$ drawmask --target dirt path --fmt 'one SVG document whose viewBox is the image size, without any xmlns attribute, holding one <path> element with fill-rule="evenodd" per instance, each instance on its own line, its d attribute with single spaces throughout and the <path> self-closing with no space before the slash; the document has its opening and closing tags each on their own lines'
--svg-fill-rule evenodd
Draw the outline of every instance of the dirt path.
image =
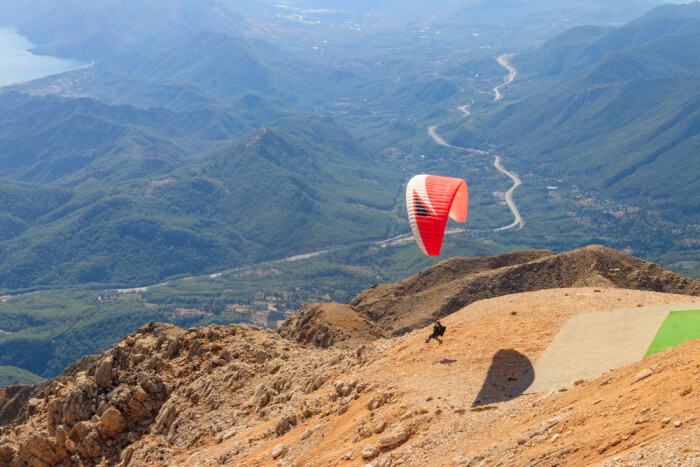
<svg viewBox="0 0 700 467">
<path fill-rule="evenodd" d="M 509 61 L 515 54 L 501 54 L 497 59 L 498 63 L 507 69 L 509 73 L 504 79 L 504 83 L 500 85 L 493 88 L 493 91 L 495 95 L 494 100 L 499 100 L 503 97 L 499 89 L 509 84 L 513 81 L 517 74 L 516 69 L 510 65 Z"/>
</svg>

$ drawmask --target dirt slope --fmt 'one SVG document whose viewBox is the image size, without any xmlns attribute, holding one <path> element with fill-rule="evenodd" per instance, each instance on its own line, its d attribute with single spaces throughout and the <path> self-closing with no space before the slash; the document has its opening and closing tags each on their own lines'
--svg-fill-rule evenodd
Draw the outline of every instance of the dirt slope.
<svg viewBox="0 0 700 467">
<path fill-rule="evenodd" d="M 569 465 L 630 462 L 645 465 L 697 465 L 700 461 L 697 415 L 700 411 L 700 340 L 613 371 L 562 392 L 519 396 L 518 389 L 531 367 L 570 316 L 585 311 L 665 303 L 700 302 L 696 297 L 621 289 L 583 287 L 537 291 L 479 301 L 444 319 L 447 329 L 444 345 L 423 342 L 429 329 L 421 329 L 396 338 L 380 340 L 354 350 L 305 346 L 272 332 L 237 326 L 218 326 L 186 331 L 164 325 L 146 326 L 102 355 L 83 359 L 26 404 L 26 420 L 15 428 L 0 428 L 0 465 L 49 465 L 59 463 L 121 465 L 401 465 L 527 465 L 531 463 Z"/>
<path fill-rule="evenodd" d="M 565 287 L 614 287 L 700 296 L 700 281 L 681 277 L 652 263 L 640 260 L 601 246 L 593 245 L 557 255 L 547 250 L 520 252 L 485 258 L 455 258 L 444 261 L 439 264 L 403 281 L 393 284 L 379 285 L 365 291 L 352 300 L 349 305 L 359 311 L 365 313 L 390 335 L 399 335 L 430 323 L 439 309 L 439 316 L 446 316 L 476 301 L 515 293 Z"/>
</svg>

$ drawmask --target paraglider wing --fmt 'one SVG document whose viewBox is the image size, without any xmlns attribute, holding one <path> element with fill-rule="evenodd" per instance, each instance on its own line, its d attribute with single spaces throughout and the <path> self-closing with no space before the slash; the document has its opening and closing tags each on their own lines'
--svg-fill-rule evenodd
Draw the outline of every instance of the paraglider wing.
<svg viewBox="0 0 700 467">
<path fill-rule="evenodd" d="M 409 221 L 416 242 L 423 252 L 431 256 L 439 256 L 448 216 L 459 222 L 465 222 L 468 208 L 468 194 L 466 182 L 461 179 L 424 174 L 414 176 L 407 185 L 406 200 Z"/>
</svg>

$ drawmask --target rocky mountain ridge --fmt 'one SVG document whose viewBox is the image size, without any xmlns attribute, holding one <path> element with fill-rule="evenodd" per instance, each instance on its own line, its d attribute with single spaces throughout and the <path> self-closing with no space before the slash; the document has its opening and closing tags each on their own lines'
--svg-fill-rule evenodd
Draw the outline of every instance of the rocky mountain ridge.
<svg viewBox="0 0 700 467">
<path fill-rule="evenodd" d="M 390 284 L 380 284 L 366 290 L 350 301 L 348 311 L 363 314 L 389 336 L 396 336 L 430 324 L 437 317 L 445 317 L 476 301 L 510 294 L 563 287 L 610 287 L 700 296 L 700 281 L 682 277 L 655 264 L 635 258 L 599 245 L 593 245 L 559 254 L 546 250 L 527 250 L 489 257 L 471 258 L 451 258 L 402 281 Z M 291 338 L 294 332 L 290 328 L 311 310 L 303 309 L 283 325 L 281 332 Z"/>
<path fill-rule="evenodd" d="M 567 388 L 554 388 L 549 394 L 524 394 L 516 387 L 568 318 L 580 312 L 656 304 L 698 302 L 695 281 L 686 281 L 649 264 L 594 248 L 562 255 L 538 252 L 474 260 L 450 260 L 454 277 L 446 277 L 447 291 L 457 292 L 459 284 L 470 277 L 496 279 L 498 269 L 516 285 L 513 270 L 528 271 L 521 279 L 527 284 L 543 283 L 558 263 L 560 280 L 591 281 L 596 284 L 514 293 L 478 300 L 443 319 L 448 328 L 444 346 L 424 343 L 428 329 L 421 327 L 397 337 L 384 338 L 385 331 L 367 315 L 345 305 L 325 304 L 306 307 L 279 332 L 235 325 L 183 330 L 161 322 L 144 326 L 101 355 L 87 356 L 68 367 L 61 377 L 33 386 L 0 390 L 0 465 L 280 465 L 425 465 L 484 465 L 587 464 L 622 465 L 626 463 L 688 465 L 700 462 L 700 430 L 695 416 L 700 410 L 700 344 L 698 340 Z M 393 287 L 421 294 L 432 278 L 425 272 Z M 617 288 L 612 280 L 649 287 L 676 287 L 687 295 Z M 572 256 L 595 258 L 594 265 L 572 267 Z M 461 277 L 455 264 L 468 272 Z"/>
</svg>

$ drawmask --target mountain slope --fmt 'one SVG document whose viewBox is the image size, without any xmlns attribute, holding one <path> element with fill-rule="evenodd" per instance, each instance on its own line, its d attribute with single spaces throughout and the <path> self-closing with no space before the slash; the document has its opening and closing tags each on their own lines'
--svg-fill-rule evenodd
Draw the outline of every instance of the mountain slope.
<svg viewBox="0 0 700 467">
<path fill-rule="evenodd" d="M 327 81 L 325 87 L 319 85 L 318 73 L 325 73 L 325 67 L 311 67 L 299 59 L 260 41 L 247 41 L 221 33 L 205 30 L 168 43 L 155 50 L 151 48 L 107 57 L 88 67 L 42 78 L 14 86 L 10 89 L 36 94 L 58 94 L 69 97 L 93 97 L 110 104 L 126 104 L 141 108 L 166 107 L 175 110 L 184 110 L 193 105 L 213 104 L 224 105 L 228 99 L 252 93 L 271 98 L 281 98 L 292 103 L 303 102 L 308 106 L 317 104 L 321 95 L 331 83 Z"/>
<path fill-rule="evenodd" d="M 579 465 L 604 462 L 614 457 L 638 464 L 693 465 L 697 460 L 697 422 L 692 416 L 699 408 L 693 373 L 700 348 L 698 340 L 549 394 L 524 394 L 511 392 L 570 316 L 604 307 L 688 301 L 688 296 L 614 289 L 572 288 L 533 292 L 479 301 L 445 319 L 449 331 L 442 346 L 424 343 L 427 329 L 351 349 L 305 347 L 276 334 L 240 326 L 215 326 L 187 331 L 159 323 L 144 326 L 101 355 L 84 358 L 70 366 L 61 377 L 34 387 L 20 399 L 14 390 L 0 396 L 0 409 L 17 400 L 21 408 L 14 411 L 14 428 L 0 430 L 0 461 L 12 465 L 28 462 L 54 464 L 78 455 L 83 462 L 164 465 L 180 462 L 262 465 L 317 463 L 359 465 L 370 462 L 400 465 L 491 463 L 502 461 L 516 466 L 539 461 Z"/>
<path fill-rule="evenodd" d="M 9 202 L 0 204 L 6 240 L 0 243 L 2 254 L 0 288 L 19 288 L 71 283 L 97 282 L 111 284 L 155 283 L 169 276 L 217 270 L 346 243 L 391 237 L 406 227 L 397 220 L 393 212 L 400 175 L 373 160 L 371 155 L 339 125 L 326 118 L 287 118 L 219 150 L 195 159 L 184 161 L 179 169 L 156 172 L 157 176 L 124 181 L 110 185 L 92 178 L 62 191 L 48 209 L 34 215 L 29 207 L 24 214 Z M 22 192 L 41 198 L 51 192 L 41 187 L 7 184 L 6 192 L 15 198 Z"/>
<path fill-rule="evenodd" d="M 243 17 L 218 0 L 205 0 L 197 3 L 196 7 L 186 0 L 141 2 L 135 0 L 94 2 L 83 0 L 58 1 L 54 0 L 39 0 L 30 4 L 16 0 L 8 0 L 3 6 L 3 11 L 0 15 L 0 22 L 12 25 L 38 45 L 34 53 L 93 60 L 120 53 L 157 48 L 202 30 L 209 30 L 234 35 L 242 35 L 248 28 Z"/>
<path fill-rule="evenodd" d="M 503 295 L 558 287 L 614 287 L 700 296 L 700 281 L 681 277 L 673 273 L 665 271 L 655 264 L 636 259 L 600 246 L 590 246 L 560 254 L 539 250 L 510 253 L 493 257 L 481 258 L 455 258 L 441 262 L 417 275 L 395 284 L 385 284 L 366 290 L 349 302 L 351 307 L 366 314 L 390 335 L 400 335 L 416 328 L 429 325 L 436 315 L 444 317 L 476 301 Z"/>
<path fill-rule="evenodd" d="M 75 182 L 90 177 L 115 181 L 161 173 L 178 165 L 181 160 L 205 149 L 222 140 L 231 140 L 249 131 L 250 127 L 234 114 L 213 108 L 195 108 L 178 113 L 163 109 L 140 110 L 129 106 L 110 106 L 92 99 L 66 99 L 49 96 L 39 97 L 16 93 L 7 93 L 0 96 L 0 176 L 33 183 Z"/>
<path fill-rule="evenodd" d="M 558 82 L 544 90 L 510 103 L 499 109 L 476 116 L 455 132 L 453 140 L 458 142 L 460 133 L 467 139 L 476 130 L 489 135 L 522 167 L 552 178 L 565 179 L 587 191 L 597 191 L 639 209 L 658 212 L 661 217 L 676 224 L 689 225 L 700 210 L 695 154 L 700 146 L 700 94 L 700 52 L 696 45 L 700 39 L 700 10 L 696 2 L 662 9 L 620 28 L 609 31 L 593 28 L 574 30 L 554 39 L 522 61 L 522 66 L 537 71 L 530 78 L 537 80 L 554 73 Z"/>
<path fill-rule="evenodd" d="M 700 31 L 700 9 L 696 2 L 684 5 L 665 5 L 653 9 L 643 16 L 618 28 L 594 26 L 583 26 L 575 27 L 549 40 L 539 48 L 524 53 L 515 58 L 515 66 L 525 75 L 533 74 L 539 76 L 570 75 L 596 63 L 609 53 L 635 48 L 669 35 L 687 34 Z"/>
</svg>

